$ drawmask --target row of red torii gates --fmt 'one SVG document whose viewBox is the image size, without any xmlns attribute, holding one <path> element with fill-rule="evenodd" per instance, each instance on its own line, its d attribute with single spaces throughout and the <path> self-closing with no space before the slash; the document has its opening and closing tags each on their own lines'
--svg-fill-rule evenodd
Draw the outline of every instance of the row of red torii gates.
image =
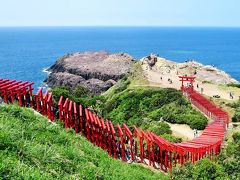
<svg viewBox="0 0 240 180">
<path fill-rule="evenodd" d="M 140 162 L 164 171 L 172 171 L 173 166 L 177 164 L 183 165 L 186 161 L 190 161 L 193 163 L 202 158 L 207 157 L 212 158 L 220 153 L 221 145 L 223 141 L 225 129 L 228 126 L 229 120 L 228 114 L 193 89 L 194 77 L 181 76 L 182 86 L 181 88 L 183 92 L 194 106 L 195 106 L 208 117 L 214 120 L 214 122 L 208 125 L 199 137 L 189 141 L 180 143 L 172 143 L 158 136 L 151 132 L 143 130 L 135 126 L 129 127 L 125 124 L 121 125 L 117 124 L 113 124 L 110 120 L 104 119 L 85 107 L 61 96 L 56 106 L 54 106 L 53 97 L 52 93 L 47 90 L 43 93 L 43 88 L 39 88 L 34 96 L 33 93 L 32 83 L 6 79 L 0 79 L 0 95 L 3 99 L 5 103 L 13 103 L 17 101 L 19 106 L 30 106 L 52 121 L 58 119 L 63 122 L 65 128 L 73 128 L 77 134 L 81 134 L 94 144 L 106 150 L 112 158 L 121 159 L 124 161 L 131 161 Z M 187 87 L 183 84 L 186 82 L 190 83 L 191 85 Z"/>
</svg>

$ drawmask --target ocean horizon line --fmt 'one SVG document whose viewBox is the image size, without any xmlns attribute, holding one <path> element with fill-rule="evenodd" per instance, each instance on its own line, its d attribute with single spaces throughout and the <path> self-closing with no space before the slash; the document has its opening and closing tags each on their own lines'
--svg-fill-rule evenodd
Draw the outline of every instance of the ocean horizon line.
<svg viewBox="0 0 240 180">
<path fill-rule="evenodd" d="M 33 25 L 13 26 L 9 25 L 11 26 L 0 26 L 0 28 L 190 28 L 195 29 L 193 28 L 214 29 L 240 29 L 240 26 L 171 26 L 145 25 L 49 25 Z"/>
</svg>

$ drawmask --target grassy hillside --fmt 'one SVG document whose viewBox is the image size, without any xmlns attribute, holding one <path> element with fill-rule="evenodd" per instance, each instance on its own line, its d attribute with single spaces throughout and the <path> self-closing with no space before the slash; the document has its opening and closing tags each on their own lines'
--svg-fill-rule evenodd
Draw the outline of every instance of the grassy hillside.
<svg viewBox="0 0 240 180">
<path fill-rule="evenodd" d="M 117 91 L 107 98 L 103 112 L 104 116 L 114 120 L 116 122 L 121 123 L 125 122 L 131 125 L 136 125 L 141 126 L 148 122 L 158 122 L 162 119 L 163 120 L 171 123 L 188 124 L 192 128 L 200 129 L 204 129 L 207 123 L 207 119 L 199 112 L 192 108 L 191 104 L 183 97 L 182 93 L 174 89 L 150 88 L 145 88 L 141 88 L 127 89 L 119 93 Z"/>
<path fill-rule="evenodd" d="M 164 179 L 168 179 L 168 177 L 160 173 L 155 173 L 139 165 L 129 164 L 110 158 L 106 152 L 101 149 L 94 146 L 83 137 L 77 135 L 71 130 L 63 129 L 60 123 L 53 124 L 48 122 L 46 118 L 34 115 L 33 111 L 28 109 L 23 109 L 16 106 L 0 106 L 0 179 L 83 179 Z"/>
</svg>

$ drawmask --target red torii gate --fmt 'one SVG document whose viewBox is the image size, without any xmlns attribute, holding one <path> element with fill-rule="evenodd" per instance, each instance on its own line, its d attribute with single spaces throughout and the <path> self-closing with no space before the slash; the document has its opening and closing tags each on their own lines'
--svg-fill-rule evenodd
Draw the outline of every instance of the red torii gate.
<svg viewBox="0 0 240 180">
<path fill-rule="evenodd" d="M 189 76 L 179 76 L 181 83 L 182 81 L 181 90 L 183 91 L 187 88 L 184 86 L 184 82 L 189 82 L 189 87 L 186 87 L 190 90 L 193 90 L 194 87 L 193 84 L 195 82 L 195 78 L 197 77 Z"/>
<path fill-rule="evenodd" d="M 27 82 L 18 81 L 14 80 L 2 79 L 0 81 L 0 94 L 3 98 L 5 103 L 10 103 L 8 102 L 14 103 L 14 100 L 18 98 L 19 105 L 22 106 L 24 103 L 25 107 L 28 103 L 27 101 L 29 100 L 31 107 L 33 107 L 32 96 L 32 89 L 33 91 L 32 85 L 35 83 Z M 22 102 L 22 98 L 23 96 L 23 101 L 25 102 Z M 28 99 L 27 97 L 28 94 Z"/>
</svg>

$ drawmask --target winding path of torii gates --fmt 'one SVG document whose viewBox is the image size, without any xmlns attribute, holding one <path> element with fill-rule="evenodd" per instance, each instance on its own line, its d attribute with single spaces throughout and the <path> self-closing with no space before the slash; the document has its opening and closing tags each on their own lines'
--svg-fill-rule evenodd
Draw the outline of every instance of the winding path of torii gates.
<svg viewBox="0 0 240 180">
<path fill-rule="evenodd" d="M 182 85 L 181 89 L 184 95 L 188 98 L 190 102 L 214 122 L 208 125 L 203 132 L 202 135 L 192 140 L 180 143 L 172 143 L 148 131 L 144 131 L 134 126 L 130 128 L 125 124 L 121 125 L 118 124 L 114 125 L 110 120 L 104 119 L 80 104 L 77 104 L 67 98 L 61 97 L 58 102 L 58 107 L 54 107 L 53 102 L 53 97 L 52 93 L 47 91 L 43 94 L 43 88 L 40 88 L 34 96 L 32 85 L 35 83 L 4 79 L 0 79 L 0 96 L 3 98 L 5 103 L 13 103 L 17 101 L 19 106 L 31 107 L 39 112 L 43 115 L 48 117 L 52 122 L 59 118 L 64 124 L 65 128 L 73 128 L 77 134 L 78 133 L 84 136 L 95 145 L 100 147 L 107 151 L 110 156 L 126 161 L 130 160 L 135 162 L 144 163 L 167 172 L 168 171 L 172 172 L 172 168 L 177 164 L 183 165 L 186 161 L 190 161 L 193 163 L 201 158 L 208 157 L 211 159 L 220 153 L 221 145 L 223 141 L 225 131 L 229 122 L 229 117 L 227 113 L 215 105 L 210 101 L 194 90 L 194 77 L 181 76 L 179 81 L 182 81 Z M 187 86 L 183 85 L 186 83 L 191 83 Z"/>
</svg>

